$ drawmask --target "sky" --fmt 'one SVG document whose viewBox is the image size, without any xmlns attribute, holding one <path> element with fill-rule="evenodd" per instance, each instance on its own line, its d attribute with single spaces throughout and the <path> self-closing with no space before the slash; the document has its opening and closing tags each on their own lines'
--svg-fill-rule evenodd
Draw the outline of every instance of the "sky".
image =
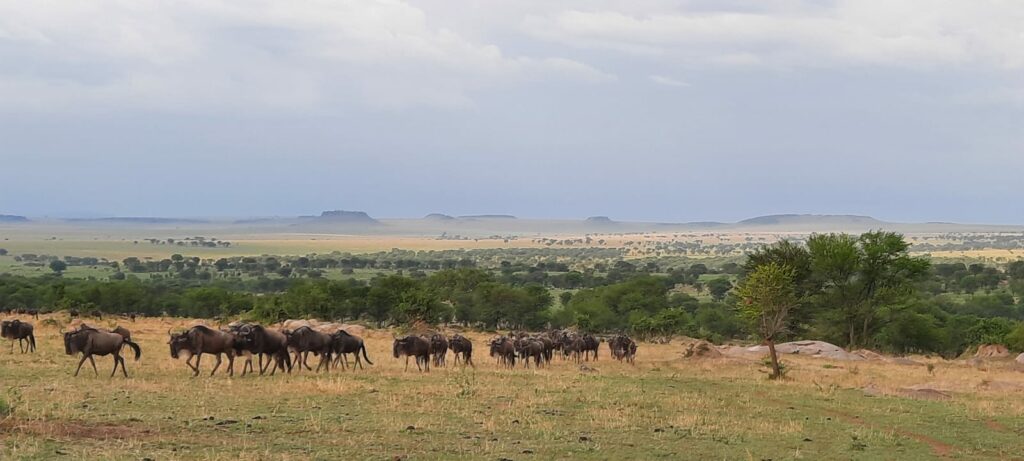
<svg viewBox="0 0 1024 461">
<path fill-rule="evenodd" d="M 0 0 L 0 214 L 65 217 L 132 216 L 295 216 L 336 209 L 363 210 L 376 217 L 418 217 L 435 211 L 454 215 L 496 213 L 539 218 L 575 218 L 596 215 L 635 221 L 732 221 L 774 213 L 862 214 L 886 220 L 1024 224 L 1024 2 L 1005 0 L 681 0 L 377 0 L 125 0 L 35 1 Z"/>
</svg>

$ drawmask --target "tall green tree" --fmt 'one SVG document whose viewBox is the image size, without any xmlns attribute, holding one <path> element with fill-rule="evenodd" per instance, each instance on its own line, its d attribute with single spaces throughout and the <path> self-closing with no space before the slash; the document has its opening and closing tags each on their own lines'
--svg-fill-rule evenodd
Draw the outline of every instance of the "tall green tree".
<svg viewBox="0 0 1024 461">
<path fill-rule="evenodd" d="M 781 371 L 775 346 L 776 340 L 787 331 L 787 317 L 798 302 L 794 281 L 794 272 L 792 268 L 772 261 L 758 266 L 743 280 L 738 288 L 739 299 L 737 307 L 741 316 L 749 321 L 768 345 L 772 364 L 772 379 L 781 378 Z"/>
</svg>

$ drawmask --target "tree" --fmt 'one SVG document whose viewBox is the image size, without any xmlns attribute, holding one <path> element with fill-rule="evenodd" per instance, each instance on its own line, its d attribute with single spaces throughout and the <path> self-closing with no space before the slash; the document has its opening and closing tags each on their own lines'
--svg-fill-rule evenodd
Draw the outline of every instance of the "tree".
<svg viewBox="0 0 1024 461">
<path fill-rule="evenodd" d="M 49 263 L 49 268 L 55 273 L 59 275 L 60 274 L 67 269 L 67 265 L 64 261 L 58 260 L 54 260 Z"/>
<path fill-rule="evenodd" d="M 797 305 L 798 299 L 795 293 L 793 269 L 775 262 L 770 262 L 758 266 L 743 280 L 738 288 L 739 300 L 737 307 L 741 316 L 751 322 L 768 345 L 772 364 L 772 380 L 782 377 L 775 346 L 776 340 L 786 332 L 787 318 L 792 308 Z"/>
<path fill-rule="evenodd" d="M 4 256 L 8 255 L 8 250 L 3 248 L 0 248 L 0 256 Z"/>
<path fill-rule="evenodd" d="M 906 242 L 901 234 L 881 231 L 872 231 L 855 238 L 847 234 L 815 234 L 810 237 L 807 244 L 810 252 L 812 276 L 820 289 L 816 297 L 817 304 L 822 307 L 820 327 L 838 342 L 848 347 L 867 347 L 871 337 L 880 327 L 879 314 L 882 309 L 895 307 L 915 292 L 915 282 L 921 279 L 929 271 L 929 263 L 925 258 L 911 257 L 908 252 L 910 244 Z"/>
<path fill-rule="evenodd" d="M 733 287 L 732 283 L 731 283 L 728 278 L 721 277 L 723 278 L 715 278 L 707 281 L 707 288 L 713 300 L 718 301 L 722 301 L 726 295 Z"/>
</svg>

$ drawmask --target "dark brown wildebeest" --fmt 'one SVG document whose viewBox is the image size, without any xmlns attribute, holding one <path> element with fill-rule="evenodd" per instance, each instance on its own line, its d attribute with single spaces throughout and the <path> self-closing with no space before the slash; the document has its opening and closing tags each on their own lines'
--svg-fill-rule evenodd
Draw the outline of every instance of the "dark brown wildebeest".
<svg viewBox="0 0 1024 461">
<path fill-rule="evenodd" d="M 432 357 L 433 355 L 433 365 L 437 367 L 446 367 L 446 357 L 448 349 L 448 340 L 442 335 L 435 332 L 430 338 Z"/>
<path fill-rule="evenodd" d="M 405 356 L 405 371 L 408 371 L 408 359 L 410 356 L 415 357 L 416 364 L 419 370 L 429 372 L 431 351 L 431 345 L 429 341 L 423 337 L 410 335 L 402 338 L 395 338 L 393 345 L 393 354 L 396 359 L 401 356 Z"/>
<path fill-rule="evenodd" d="M 475 368 L 475 365 L 472 361 L 472 343 L 469 339 L 462 336 L 462 335 L 457 334 L 449 339 L 449 347 L 453 353 L 456 366 L 460 360 L 460 355 L 464 364 L 468 364 Z"/>
<path fill-rule="evenodd" d="M 539 368 L 545 352 L 544 344 L 539 340 L 532 338 L 525 338 L 521 339 L 515 340 L 515 349 L 519 357 L 523 362 L 525 367 L 528 368 L 531 357 L 534 360 L 535 366 Z"/>
<path fill-rule="evenodd" d="M 498 363 L 510 368 L 514 367 L 516 355 L 515 346 L 513 340 L 507 337 L 502 336 L 494 339 L 490 342 L 490 356 L 497 358 Z"/>
<path fill-rule="evenodd" d="M 598 359 L 598 354 L 600 343 L 599 339 L 590 334 L 584 334 L 582 337 L 583 342 L 583 346 L 582 351 L 584 355 L 584 360 L 589 360 L 590 355 L 592 354 L 595 361 L 599 360 Z"/>
<path fill-rule="evenodd" d="M 70 318 L 75 318 L 79 317 L 79 312 L 75 309 L 69 309 L 68 312 Z"/>
<path fill-rule="evenodd" d="M 19 348 L 21 353 L 32 352 L 36 351 L 36 346 L 34 334 L 34 328 L 32 324 L 15 319 L 16 320 L 4 321 L 0 324 L 0 337 L 11 340 L 11 352 L 13 353 L 14 340 L 18 340 Z"/>
<path fill-rule="evenodd" d="M 575 335 L 570 335 L 566 334 L 561 341 L 561 348 L 564 357 L 570 358 L 575 362 L 580 363 L 583 359 L 583 352 L 585 345 L 583 339 Z"/>
<path fill-rule="evenodd" d="M 252 353 L 260 356 L 267 355 L 268 359 L 267 365 L 260 364 L 260 375 L 264 374 L 265 370 L 270 367 L 272 358 L 274 366 L 271 370 L 271 376 L 279 368 L 285 371 L 290 371 L 292 367 L 292 362 L 288 351 L 287 336 L 280 331 L 269 329 L 257 324 L 248 324 L 240 326 L 238 333 L 246 349 Z"/>
<path fill-rule="evenodd" d="M 117 333 L 102 331 L 85 326 L 76 331 L 63 333 L 66 355 L 83 354 L 73 376 L 77 376 L 84 361 L 88 358 L 94 369 L 94 373 L 99 376 L 93 356 L 113 355 L 114 361 L 114 367 L 110 376 L 115 374 L 119 364 L 125 377 L 128 377 L 124 359 L 119 353 L 125 344 L 129 346 L 135 351 L 135 361 L 139 360 L 142 351 L 139 345 Z"/>
<path fill-rule="evenodd" d="M 322 367 L 325 371 L 329 371 L 332 351 L 331 336 L 324 333 L 319 332 L 308 326 L 304 326 L 292 331 L 282 331 L 287 337 L 287 344 L 289 349 L 295 352 L 295 357 L 293 361 L 299 365 L 301 370 L 303 366 L 308 370 L 313 371 L 307 363 L 308 353 L 312 352 L 316 355 L 320 355 L 320 361 L 315 371 L 320 371 Z"/>
<path fill-rule="evenodd" d="M 355 359 L 355 364 L 353 367 L 357 366 L 361 369 L 363 368 L 362 361 L 363 358 L 369 365 L 373 365 L 372 361 L 368 358 L 364 341 L 357 336 L 352 335 L 344 330 L 339 330 L 331 335 L 332 345 L 332 352 L 336 354 L 335 363 L 336 368 L 340 360 L 343 370 L 348 368 L 348 363 L 347 354 L 352 354 Z M 362 352 L 362 359 L 360 358 L 359 352 Z"/>
<path fill-rule="evenodd" d="M 608 341 L 610 351 L 612 357 L 620 361 L 625 360 L 629 363 L 634 363 L 635 356 L 637 347 L 636 344 L 632 339 L 625 335 L 618 335 Z"/>
<path fill-rule="evenodd" d="M 97 309 L 89 312 L 89 316 L 93 317 L 99 320 L 102 320 L 103 312 Z"/>
<path fill-rule="evenodd" d="M 197 325 L 180 334 L 170 334 L 169 344 L 172 358 L 177 359 L 181 351 L 189 351 L 190 357 L 185 361 L 193 371 L 193 376 L 198 376 L 202 354 L 216 355 L 216 362 L 210 376 L 214 374 L 221 364 L 222 360 L 221 354 L 228 356 L 228 376 L 233 376 L 234 349 L 235 337 L 230 333 L 212 329 L 203 325 Z M 192 358 L 196 358 L 194 366 L 191 362 Z"/>
<path fill-rule="evenodd" d="M 118 326 L 114 328 L 111 332 L 121 335 L 125 339 L 131 341 L 131 332 L 123 326 L 118 325 Z"/>
</svg>

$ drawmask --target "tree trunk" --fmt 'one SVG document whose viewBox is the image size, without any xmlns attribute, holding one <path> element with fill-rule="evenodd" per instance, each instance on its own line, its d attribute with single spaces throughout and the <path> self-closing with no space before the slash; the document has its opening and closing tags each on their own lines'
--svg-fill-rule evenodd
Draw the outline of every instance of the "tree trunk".
<svg viewBox="0 0 1024 461">
<path fill-rule="evenodd" d="M 779 364 L 778 357 L 775 347 L 774 339 L 770 338 L 767 341 L 771 359 L 773 371 L 771 375 L 770 374 L 770 379 L 777 379 L 781 378 L 781 372 Z"/>
</svg>

